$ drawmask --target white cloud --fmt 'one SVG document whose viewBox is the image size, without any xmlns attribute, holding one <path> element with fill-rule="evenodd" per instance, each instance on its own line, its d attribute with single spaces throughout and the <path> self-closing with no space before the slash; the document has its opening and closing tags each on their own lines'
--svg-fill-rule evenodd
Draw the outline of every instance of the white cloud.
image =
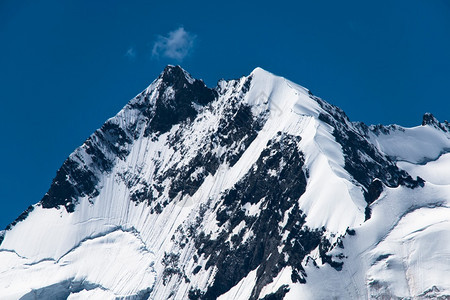
<svg viewBox="0 0 450 300">
<path fill-rule="evenodd" d="M 167 37 L 163 36 L 159 36 L 154 44 L 152 51 L 152 57 L 158 57 L 162 56 L 181 61 L 190 53 L 193 47 L 196 36 L 186 31 L 185 31 L 184 27 L 180 27 L 173 31 L 169 32 Z"/>
<path fill-rule="evenodd" d="M 130 59 L 135 59 L 136 57 L 136 52 L 134 48 L 132 47 L 130 47 L 125 54 L 125 56 L 129 58 Z"/>
</svg>

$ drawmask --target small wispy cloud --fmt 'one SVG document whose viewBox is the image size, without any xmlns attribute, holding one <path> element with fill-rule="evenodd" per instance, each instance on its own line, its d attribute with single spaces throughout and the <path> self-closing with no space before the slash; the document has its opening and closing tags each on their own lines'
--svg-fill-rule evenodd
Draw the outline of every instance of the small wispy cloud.
<svg viewBox="0 0 450 300">
<path fill-rule="evenodd" d="M 132 47 L 130 47 L 125 54 L 125 56 L 132 60 L 134 60 L 136 57 L 136 50 Z"/>
<path fill-rule="evenodd" d="M 185 30 L 184 27 L 180 27 L 173 31 L 169 32 L 167 36 L 158 36 L 153 46 L 152 53 L 152 57 L 157 58 L 161 56 L 181 61 L 188 55 L 189 55 L 193 48 L 196 35 L 190 33 Z"/>
</svg>

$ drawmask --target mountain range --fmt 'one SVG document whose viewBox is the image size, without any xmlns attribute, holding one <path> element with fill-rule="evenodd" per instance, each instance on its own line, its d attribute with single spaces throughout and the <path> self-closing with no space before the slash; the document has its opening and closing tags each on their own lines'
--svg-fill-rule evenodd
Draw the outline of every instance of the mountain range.
<svg viewBox="0 0 450 300">
<path fill-rule="evenodd" d="M 118 114 L 108 120 L 65 160 L 41 201 L 29 207 L 0 234 L 0 299 L 349 299 L 450 299 L 450 123 L 438 121 L 430 112 L 424 115 L 421 125 L 411 128 L 394 125 L 369 125 L 351 121 L 341 109 L 321 99 L 302 86 L 257 67 L 250 75 L 234 80 L 221 80 L 211 89 L 179 66 L 169 66 L 147 88 L 126 104 Z"/>
</svg>

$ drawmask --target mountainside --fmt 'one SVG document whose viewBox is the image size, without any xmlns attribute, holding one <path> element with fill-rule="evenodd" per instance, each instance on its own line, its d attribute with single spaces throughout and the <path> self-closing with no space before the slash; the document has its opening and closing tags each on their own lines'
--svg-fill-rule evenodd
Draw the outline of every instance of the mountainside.
<svg viewBox="0 0 450 300">
<path fill-rule="evenodd" d="M 450 299 L 450 144 L 450 124 L 441 123 L 430 114 L 425 114 L 421 126 L 406 128 L 399 126 L 367 125 L 350 121 L 342 110 L 313 95 L 310 91 L 286 79 L 257 68 L 248 76 L 235 80 L 221 80 L 213 90 L 178 66 L 167 66 L 156 80 L 127 104 L 116 116 L 110 119 L 67 158 L 41 201 L 30 207 L 0 234 L 0 299 L 372 299 Z"/>
</svg>

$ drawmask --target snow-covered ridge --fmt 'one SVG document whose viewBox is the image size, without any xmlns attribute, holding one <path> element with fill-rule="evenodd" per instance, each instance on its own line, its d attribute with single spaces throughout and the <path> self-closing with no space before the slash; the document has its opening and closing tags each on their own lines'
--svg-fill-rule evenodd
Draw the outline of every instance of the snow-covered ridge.
<svg viewBox="0 0 450 300">
<path fill-rule="evenodd" d="M 133 299 L 256 299 L 263 297 L 321 299 L 332 297 L 357 299 L 391 297 L 421 297 L 450 295 L 450 285 L 440 278 L 449 268 L 450 262 L 438 258 L 450 255 L 450 249 L 443 244 L 438 250 L 424 251 L 428 259 L 414 257 L 414 242 L 421 250 L 432 238 L 444 238 L 449 232 L 447 215 L 450 181 L 434 176 L 434 169 L 445 175 L 449 145 L 448 123 L 440 123 L 427 114 L 422 125 L 414 128 L 371 126 L 350 122 L 342 110 L 313 95 L 307 89 L 257 67 L 250 75 L 235 80 L 221 81 L 212 90 L 178 66 L 168 66 L 152 84 L 128 103 L 116 116 L 110 119 L 70 156 L 59 171 L 49 191 L 41 202 L 31 207 L 1 235 L 0 258 L 0 299 L 13 299 L 30 296 L 111 299 L 126 297 Z M 422 281 L 418 270 L 434 271 L 431 279 Z M 423 216 L 421 223 L 411 224 L 412 220 Z M 432 219 L 435 210 L 440 220 Z"/>
</svg>

